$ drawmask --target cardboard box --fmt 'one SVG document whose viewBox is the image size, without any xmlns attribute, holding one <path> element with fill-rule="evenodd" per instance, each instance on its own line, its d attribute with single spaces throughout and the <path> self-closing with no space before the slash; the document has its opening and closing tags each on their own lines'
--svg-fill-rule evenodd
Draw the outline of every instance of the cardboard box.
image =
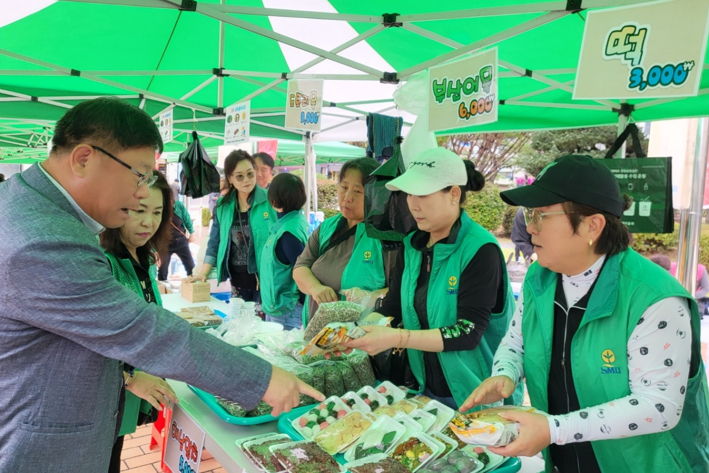
<svg viewBox="0 0 709 473">
<path fill-rule="evenodd" d="M 193 303 L 196 302 L 208 302 L 210 299 L 210 284 L 208 283 L 197 282 L 189 283 L 185 277 L 182 281 L 180 289 L 181 296 L 188 301 Z"/>
<path fill-rule="evenodd" d="M 161 294 L 167 294 L 172 292 L 170 291 L 168 291 L 168 289 L 166 285 L 161 282 L 158 281 L 156 285 L 157 285 L 158 291 Z"/>
</svg>

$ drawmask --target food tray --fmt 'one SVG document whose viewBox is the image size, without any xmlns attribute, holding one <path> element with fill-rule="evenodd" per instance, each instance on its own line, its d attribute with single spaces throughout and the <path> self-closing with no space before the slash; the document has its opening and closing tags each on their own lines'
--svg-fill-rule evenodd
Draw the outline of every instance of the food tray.
<svg viewBox="0 0 709 473">
<path fill-rule="evenodd" d="M 214 396 L 194 386 L 188 385 L 189 388 L 222 420 L 228 423 L 236 425 L 256 425 L 270 422 L 279 419 L 285 415 L 284 413 L 277 417 L 269 415 L 254 417 L 237 417 L 231 415 L 219 405 Z M 314 405 L 302 406 L 294 409 L 288 414 L 294 414 L 298 416 L 311 409 Z"/>
<path fill-rule="evenodd" d="M 369 430 L 362 435 L 344 454 L 344 459 L 349 462 L 363 460 L 355 458 L 358 446 L 363 449 L 367 450 L 377 446 L 379 442 L 384 448 L 382 453 L 386 454 L 394 447 L 406 432 L 406 427 L 398 423 L 387 416 L 382 416 L 376 420 Z M 385 436 L 390 438 L 385 446 L 384 441 Z"/>
</svg>

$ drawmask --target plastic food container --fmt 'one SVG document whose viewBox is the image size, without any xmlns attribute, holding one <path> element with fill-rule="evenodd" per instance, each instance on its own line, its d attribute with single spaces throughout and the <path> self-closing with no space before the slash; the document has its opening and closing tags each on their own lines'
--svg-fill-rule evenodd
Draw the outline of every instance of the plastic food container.
<svg viewBox="0 0 709 473">
<path fill-rule="evenodd" d="M 516 439 L 519 434 L 519 424 L 504 418 L 499 415 L 500 413 L 513 410 L 528 412 L 533 412 L 534 408 L 527 408 L 515 406 L 509 406 L 505 407 L 498 407 L 479 411 L 468 414 L 456 414 L 449 424 L 451 429 L 460 439 L 468 444 L 486 446 L 503 446 L 507 445 Z"/>
<path fill-rule="evenodd" d="M 327 452 L 332 455 L 344 451 L 365 432 L 369 429 L 375 420 L 374 416 L 357 411 L 353 411 L 346 415 L 341 419 L 315 436 L 313 440 Z"/>
<path fill-rule="evenodd" d="M 404 412 L 402 413 L 408 414 L 416 409 L 416 405 L 405 400 L 400 400 L 389 406 L 382 406 L 372 412 L 377 416 L 386 415 L 393 417 L 399 412 Z"/>
<path fill-rule="evenodd" d="M 403 400 L 406 396 L 405 392 L 400 388 L 396 386 L 392 383 L 388 381 L 385 381 L 376 387 L 376 391 L 384 397 L 389 405 L 391 405 L 398 401 Z"/>
<path fill-rule="evenodd" d="M 437 458 L 445 449 L 443 444 L 424 433 L 419 433 L 412 436 L 403 438 L 394 448 L 389 454 L 393 458 L 401 463 L 413 472 L 415 472 Z"/>
<path fill-rule="evenodd" d="M 292 421 L 292 425 L 295 430 L 306 439 L 310 440 L 320 432 L 333 424 L 340 419 L 352 411 L 338 396 L 332 396 Z"/>
<path fill-rule="evenodd" d="M 345 452 L 344 457 L 347 462 L 363 459 L 376 454 L 387 454 L 405 434 L 406 428 L 386 415 L 376 419 L 376 420 L 366 432 Z"/>
<path fill-rule="evenodd" d="M 409 414 L 409 417 L 420 425 L 421 425 L 423 431 L 426 432 L 433 426 L 437 419 L 435 415 L 421 409 L 416 409 Z"/>
<path fill-rule="evenodd" d="M 359 395 L 352 391 L 350 391 L 341 397 L 341 399 L 350 409 L 354 411 L 356 410 L 365 413 L 371 413 L 370 405 L 365 402 Z"/>
<path fill-rule="evenodd" d="M 320 473 L 342 473 L 342 469 L 335 459 L 314 442 L 310 441 L 298 441 L 270 447 L 270 450 L 276 458 L 286 469 L 289 473 L 309 473 L 316 470 Z"/>
<path fill-rule="evenodd" d="M 458 448 L 458 442 L 455 440 L 439 432 L 433 432 L 428 434 L 433 438 L 440 441 L 444 445 L 445 449 L 439 456 L 439 460 L 440 459 L 447 457 L 450 453 Z"/>
<path fill-rule="evenodd" d="M 481 471 L 485 468 L 485 465 L 468 453 L 459 450 L 451 453 L 447 458 L 441 458 L 429 463 L 425 468 L 419 470 L 419 473 L 439 473 L 443 472 L 456 473 L 477 473 Z"/>
<path fill-rule="evenodd" d="M 420 425 L 415 421 L 402 412 L 397 412 L 393 419 L 402 425 L 406 428 L 405 437 L 409 437 L 418 433 L 424 433 L 424 431 Z"/>
<path fill-rule="evenodd" d="M 351 473 L 410 473 L 410 470 L 405 467 L 400 463 L 384 454 L 377 454 L 345 464 L 344 467 Z"/>
<path fill-rule="evenodd" d="M 271 453 L 270 447 L 292 442 L 291 438 L 284 434 L 264 434 L 266 435 L 244 439 L 236 442 L 237 445 L 252 462 L 264 472 L 269 473 L 278 473 L 286 470 Z"/>
<path fill-rule="evenodd" d="M 376 410 L 378 407 L 383 406 L 388 404 L 384 396 L 379 393 L 369 386 L 365 386 L 355 393 L 369 406 L 372 411 Z"/>
<path fill-rule="evenodd" d="M 429 430 L 429 432 L 440 431 L 447 427 L 449 423 L 455 414 L 454 410 L 436 400 L 432 400 L 425 406 L 424 411 L 428 412 L 436 416 L 436 420 Z"/>
</svg>

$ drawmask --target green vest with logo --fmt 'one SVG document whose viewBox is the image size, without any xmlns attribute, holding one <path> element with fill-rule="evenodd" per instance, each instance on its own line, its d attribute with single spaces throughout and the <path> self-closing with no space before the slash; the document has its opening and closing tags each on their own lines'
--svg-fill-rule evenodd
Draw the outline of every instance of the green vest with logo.
<svg viewBox="0 0 709 473">
<path fill-rule="evenodd" d="M 355 239 L 350 260 L 346 266 L 341 279 L 341 290 L 350 289 L 356 287 L 369 291 L 376 291 L 386 287 L 386 279 L 384 267 L 382 246 L 381 241 L 367 236 L 364 223 L 359 223 L 356 228 Z M 325 220 L 321 225 L 319 235 L 319 251 L 321 256 L 328 245 L 344 217 L 340 214 Z M 303 327 L 305 327 L 309 318 L 309 295 L 305 303 L 303 313 Z"/>
<path fill-rule="evenodd" d="M 573 379 L 581 408 L 596 406 L 630 395 L 627 353 L 627 343 L 638 322 L 648 307 L 668 297 L 687 298 L 691 309 L 692 368 L 698 371 L 688 382 L 680 422 L 675 428 L 657 433 L 619 439 L 591 442 L 601 470 L 605 473 L 656 473 L 683 472 L 706 473 L 709 469 L 709 420 L 707 380 L 700 352 L 700 320 L 696 304 L 689 294 L 668 272 L 629 249 L 607 259 L 591 295 L 581 324 L 571 343 L 571 356 Z M 524 281 L 524 310 L 522 324 L 524 339 L 524 367 L 531 404 L 545 413 L 548 409 L 548 385 L 552 347 L 555 294 L 558 274 L 533 263 Z M 553 471 L 549 451 L 545 448 L 546 472 Z M 678 333 L 677 342 L 690 335 Z"/>
<path fill-rule="evenodd" d="M 456 324 L 457 320 L 458 284 L 462 273 L 482 245 L 492 243 L 499 247 L 495 238 L 486 230 L 471 219 L 466 212 L 462 212 L 460 229 L 455 242 L 435 244 L 433 253 L 427 299 L 428 321 L 431 329 L 440 328 Z M 515 308 L 515 301 L 508 277 L 502 252 L 500 251 L 500 261 L 503 272 L 504 307 L 501 312 L 490 314 L 490 321 L 478 346 L 473 350 L 441 352 L 437 354 L 446 380 L 455 401 L 460 406 L 480 383 L 490 376 L 494 354 L 506 332 Z M 414 298 L 422 261 L 422 252 L 412 247 L 413 232 L 404 239 L 405 263 L 401 284 L 401 303 L 404 328 L 420 331 L 421 325 L 414 307 Z M 424 356 L 421 350 L 408 349 L 408 357 L 414 375 L 422 388 L 426 387 Z M 522 386 L 505 402 L 518 405 L 522 402 Z"/>
<path fill-rule="evenodd" d="M 276 257 L 276 245 L 283 234 L 289 232 L 304 244 L 307 242 L 308 223 L 301 210 L 290 212 L 279 219 L 271 229 L 269 237 L 264 246 L 259 267 L 260 271 L 262 309 L 268 316 L 283 316 L 291 312 L 297 304 L 300 293 L 293 278 L 293 266 L 283 263 Z"/>
<path fill-rule="evenodd" d="M 257 267 L 260 262 L 261 254 L 272 227 L 277 222 L 277 213 L 269 203 L 266 190 L 256 186 L 252 203 L 249 212 L 249 217 Z M 230 234 L 234 219 L 236 194 L 229 201 L 222 203 L 224 197 L 220 198 L 217 204 L 216 211 L 219 222 L 219 233 L 220 237 L 217 256 L 217 274 L 219 283 L 228 279 L 228 261 L 226 256 L 231 240 Z"/>
<path fill-rule="evenodd" d="M 123 417 L 119 433 L 119 436 L 127 435 L 136 431 L 139 412 L 147 414 L 152 410 L 152 405 L 136 396 L 130 392 L 126 391 Z M 132 263 L 129 259 L 120 259 L 109 252 L 105 252 L 111 266 L 112 274 L 118 282 L 132 290 L 142 298 L 144 295 L 139 280 Z M 151 286 L 158 305 L 162 306 L 162 302 L 157 285 L 157 269 L 155 265 L 151 265 L 149 269 L 149 273 L 151 277 Z"/>
</svg>

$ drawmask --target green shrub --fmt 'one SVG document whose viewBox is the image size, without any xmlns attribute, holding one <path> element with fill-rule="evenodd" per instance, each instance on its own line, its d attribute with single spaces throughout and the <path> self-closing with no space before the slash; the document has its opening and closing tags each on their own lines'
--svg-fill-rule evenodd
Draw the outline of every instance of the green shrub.
<svg viewBox="0 0 709 473">
<path fill-rule="evenodd" d="M 499 228 L 503 221 L 504 215 L 508 206 L 499 198 L 499 187 L 487 183 L 483 190 L 477 193 L 468 193 L 464 208 L 468 215 L 479 224 L 489 231 L 494 232 Z"/>
<path fill-rule="evenodd" d="M 330 209 L 325 209 L 319 208 L 320 211 L 321 209 L 324 213 L 325 220 L 336 215 L 340 213 L 339 212 L 338 210 Z"/>
<path fill-rule="evenodd" d="M 337 214 L 339 208 L 337 194 L 337 184 L 328 180 L 317 180 L 318 192 L 318 209 L 323 211 L 328 210 L 334 210 Z"/>
<path fill-rule="evenodd" d="M 208 227 L 211 219 L 211 214 L 209 210 L 209 208 L 202 208 L 201 222 L 203 227 Z"/>
<path fill-rule="evenodd" d="M 667 253 L 676 250 L 678 245 L 679 230 L 679 226 L 675 224 L 675 231 L 672 233 L 664 234 L 642 233 L 633 234 L 634 240 L 632 248 L 644 255 L 649 255 L 655 253 Z"/>
</svg>

